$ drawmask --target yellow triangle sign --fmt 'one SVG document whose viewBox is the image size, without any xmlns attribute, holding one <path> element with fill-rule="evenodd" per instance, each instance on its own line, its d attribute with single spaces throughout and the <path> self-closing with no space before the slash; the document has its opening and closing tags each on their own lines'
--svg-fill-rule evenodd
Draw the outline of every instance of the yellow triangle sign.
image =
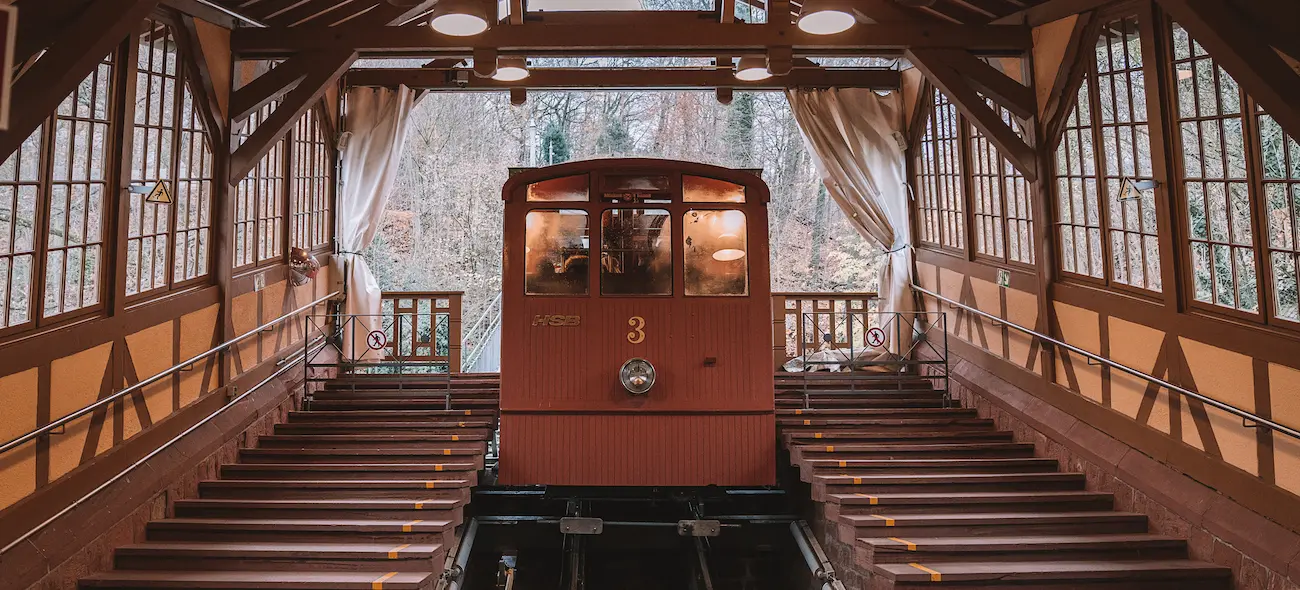
<svg viewBox="0 0 1300 590">
<path fill-rule="evenodd" d="M 145 198 L 145 202 L 169 204 L 173 202 L 172 196 L 168 190 L 165 181 L 159 181 Z"/>
</svg>

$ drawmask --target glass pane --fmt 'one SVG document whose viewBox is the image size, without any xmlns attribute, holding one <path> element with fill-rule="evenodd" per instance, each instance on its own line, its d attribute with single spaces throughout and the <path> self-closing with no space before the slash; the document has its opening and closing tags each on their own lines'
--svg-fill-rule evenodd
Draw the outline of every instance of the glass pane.
<svg viewBox="0 0 1300 590">
<path fill-rule="evenodd" d="M 582 202 L 588 200 L 588 193 L 589 181 L 587 175 L 579 175 L 546 180 L 530 184 L 527 189 L 527 201 L 552 202 Z"/>
<path fill-rule="evenodd" d="M 670 178 L 665 175 L 606 175 L 603 179 L 603 200 L 607 202 L 624 203 L 641 203 L 666 204 L 671 202 Z"/>
<path fill-rule="evenodd" d="M 602 216 L 601 265 L 601 295 L 672 295 L 671 229 L 669 212 L 661 209 L 615 209 L 605 211 Z"/>
<path fill-rule="evenodd" d="M 525 294 L 538 295 L 586 295 L 588 291 L 589 248 L 590 244 L 587 213 L 580 210 L 560 210 L 556 211 L 531 211 L 526 217 Z"/>
<path fill-rule="evenodd" d="M 745 187 L 742 185 L 715 179 L 703 177 L 683 175 L 683 202 L 708 202 L 745 203 Z"/>
<path fill-rule="evenodd" d="M 690 295 L 748 295 L 746 220 L 744 213 L 736 210 L 708 211 L 687 211 L 684 217 L 684 262 L 685 294 Z"/>
</svg>

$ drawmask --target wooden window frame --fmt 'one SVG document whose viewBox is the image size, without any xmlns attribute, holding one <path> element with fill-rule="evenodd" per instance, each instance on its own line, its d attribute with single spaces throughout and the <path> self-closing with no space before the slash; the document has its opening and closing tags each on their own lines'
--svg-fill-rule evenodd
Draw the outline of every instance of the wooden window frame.
<svg viewBox="0 0 1300 590">
<path fill-rule="evenodd" d="M 115 295 L 122 297 L 125 305 L 132 306 L 203 286 L 214 284 L 218 273 L 217 260 L 217 237 L 221 231 L 212 224 L 223 191 L 217 190 L 221 183 L 216 174 L 218 159 L 214 146 L 225 145 L 216 138 L 213 122 L 202 111 L 199 105 L 210 99 L 199 85 L 200 73 L 193 54 L 197 50 L 195 40 L 189 38 L 185 28 L 170 11 L 158 11 L 148 17 L 140 26 L 152 21 L 169 27 L 176 47 L 176 72 L 175 103 L 172 111 L 174 136 L 170 171 L 172 175 L 171 190 L 175 191 L 181 150 L 177 147 L 185 131 L 181 122 L 185 92 L 189 92 L 194 111 L 203 124 L 204 132 L 201 136 L 212 155 L 212 169 L 214 176 L 209 194 L 209 237 L 206 255 L 205 273 L 189 279 L 176 280 L 174 270 L 177 243 L 176 202 L 169 205 L 165 273 L 166 280 L 162 286 L 155 286 L 146 291 L 126 292 L 127 252 L 129 243 L 130 195 L 123 190 L 118 209 L 119 221 L 117 226 L 119 251 L 115 252 L 117 284 Z M 122 146 L 121 187 L 134 180 L 134 148 L 135 120 L 133 116 L 129 122 L 124 117 L 120 132 Z M 141 29 L 137 28 L 127 40 L 125 76 L 130 101 L 139 102 L 135 92 L 140 69 L 138 62 Z M 136 106 L 132 105 L 128 109 L 134 116 Z"/>
<path fill-rule="evenodd" d="M 289 206 L 291 158 L 289 153 L 293 144 L 293 132 L 291 128 L 271 149 L 246 176 L 232 186 L 230 197 L 234 202 L 232 209 L 233 216 L 230 226 L 232 247 L 230 264 L 235 275 L 285 263 L 288 259 L 290 237 L 288 233 L 291 214 Z M 279 244 L 273 247 L 280 249 L 276 255 L 265 258 L 261 257 L 260 239 L 263 231 L 270 224 L 263 221 L 268 219 L 277 219 Z M 277 101 L 272 101 L 250 117 L 246 128 L 238 134 L 241 142 L 251 136 L 257 124 L 269 116 L 278 106 Z M 245 258 L 236 258 L 240 252 L 239 228 L 242 224 L 249 228 L 244 249 Z M 267 217 L 263 215 L 263 204 L 278 204 L 279 215 Z M 262 199 L 262 191 L 267 190 L 268 184 L 274 184 L 276 194 L 271 198 Z M 246 200 L 247 217 L 241 219 L 238 212 L 242 200 Z M 278 163 L 278 175 L 266 176 L 268 166 Z"/>
<path fill-rule="evenodd" d="M 288 235 L 289 248 L 301 247 L 313 254 L 332 253 L 334 238 L 334 202 L 337 186 L 337 153 L 329 127 L 325 109 L 323 103 L 314 106 L 295 124 L 289 135 L 289 167 L 286 178 L 290 202 L 287 216 L 290 229 Z M 303 153 L 309 154 L 311 172 L 305 177 L 296 175 L 300 163 L 295 159 L 300 146 L 315 146 L 314 139 L 303 139 L 298 136 L 299 125 L 309 116 L 322 140 L 323 148 L 319 154 L 315 153 L 312 147 L 303 147 Z M 323 240 L 318 243 L 310 243 L 305 246 L 295 246 L 295 233 L 299 227 L 298 220 L 303 219 L 304 232 L 310 234 L 313 220 L 317 215 L 322 226 Z M 296 191 L 301 187 L 312 184 L 319 179 L 323 179 L 324 185 L 322 194 L 299 195 Z M 323 175 L 317 174 L 316 167 L 318 157 L 323 160 L 325 167 Z M 313 199 L 320 199 L 325 206 L 318 210 L 312 206 Z"/>
<path fill-rule="evenodd" d="M 966 164 L 965 184 L 969 193 L 967 204 L 969 225 L 967 230 L 969 249 L 973 259 L 1034 272 L 1036 268 L 1035 236 L 1038 230 L 1035 226 L 1033 196 L 1034 188 L 989 139 L 978 131 L 971 122 L 962 117 L 964 131 L 963 148 L 967 154 L 963 159 Z M 981 253 L 975 230 L 982 217 L 993 218 L 1000 227 L 1000 237 L 1002 246 L 1002 255 Z M 980 213 L 976 208 L 978 179 L 989 179 L 995 182 L 997 213 Z M 1012 259 L 1011 254 L 1012 230 L 1011 225 L 1012 220 L 1024 225 L 1029 234 L 1024 252 L 1028 253 L 1028 261 Z M 1007 193 L 1010 183 L 1018 183 L 1023 191 L 1025 207 L 1015 209 L 1028 213 L 1027 217 L 1011 217 L 1009 210 L 1012 196 Z M 1022 124 L 1006 108 L 987 98 L 986 103 L 1013 129 L 1024 129 Z M 986 171 L 977 176 L 975 162 L 981 158 L 981 150 L 989 162 L 981 162 L 981 168 L 987 165 L 993 167 L 993 174 Z M 982 149 L 976 149 L 976 143 L 982 144 Z"/>
<path fill-rule="evenodd" d="M 1141 298 L 1155 301 L 1164 300 L 1164 293 L 1174 288 L 1167 279 L 1169 275 L 1166 266 L 1175 262 L 1164 256 L 1172 239 L 1171 224 L 1166 217 L 1170 207 L 1171 193 L 1161 168 L 1166 160 L 1166 139 L 1162 120 L 1164 103 L 1157 83 L 1167 63 L 1167 55 L 1154 50 L 1165 46 L 1153 27 L 1151 5 L 1145 1 L 1131 2 L 1105 11 L 1094 17 L 1095 24 L 1084 38 L 1089 40 L 1079 55 L 1081 70 L 1078 84 L 1071 86 L 1074 97 L 1067 117 L 1077 108 L 1081 93 L 1086 93 L 1090 120 L 1076 129 L 1090 129 L 1093 169 L 1092 174 L 1076 174 L 1087 184 L 1088 178 L 1096 181 L 1097 228 L 1101 235 L 1101 277 L 1069 270 L 1064 267 L 1064 251 L 1060 229 L 1063 224 L 1075 226 L 1074 222 L 1061 220 L 1059 174 L 1055 160 L 1061 143 L 1065 138 L 1065 129 L 1051 144 L 1054 182 L 1049 187 L 1052 236 L 1058 281 L 1080 283 L 1118 291 Z M 1159 183 L 1152 191 L 1156 246 L 1160 253 L 1158 273 L 1160 290 L 1154 290 L 1120 281 L 1115 276 L 1113 234 L 1127 235 L 1131 232 L 1123 226 L 1115 227 L 1111 221 L 1110 161 L 1107 157 L 1103 134 L 1104 129 L 1121 128 L 1133 129 L 1142 124 L 1147 126 L 1152 178 Z M 1114 67 L 1104 74 L 1098 72 L 1096 46 L 1101 40 L 1101 28 L 1113 22 L 1135 18 L 1141 47 L 1143 80 L 1146 98 L 1146 116 L 1144 121 L 1116 121 L 1108 123 L 1102 121 L 1100 78 L 1116 76 Z M 1140 153 L 1135 142 L 1131 147 L 1133 154 Z M 1128 103 L 1132 105 L 1132 88 L 1130 83 Z M 1117 158 L 1123 159 L 1117 140 Z M 1145 278 L 1150 268 L 1143 268 Z M 1144 242 L 1147 234 L 1140 232 Z M 1118 172 L 1115 179 L 1124 178 Z"/>
<path fill-rule="evenodd" d="M 1260 112 L 1257 102 L 1237 83 L 1242 127 L 1246 186 L 1250 212 L 1251 246 L 1255 271 L 1256 311 L 1250 311 L 1197 300 L 1195 294 L 1195 280 L 1188 198 L 1186 188 L 1184 150 L 1180 126 L 1182 121 L 1178 93 L 1176 60 L 1174 46 L 1174 19 L 1162 13 L 1160 23 L 1161 47 L 1165 53 L 1160 63 L 1162 79 L 1170 89 L 1168 107 L 1173 125 L 1169 140 L 1171 165 L 1175 170 L 1177 201 L 1173 210 L 1178 219 L 1179 284 L 1182 293 L 1181 302 L 1185 309 L 1195 314 L 1243 321 L 1254 326 L 1274 328 L 1293 337 L 1300 329 L 1300 322 L 1278 317 L 1273 289 L 1273 268 L 1270 245 L 1263 239 L 1268 229 L 1266 218 L 1267 212 L 1259 122 Z M 1223 67 L 1213 54 L 1206 50 L 1206 55 L 1216 67 L 1214 76 L 1217 80 Z M 1228 152 L 1221 132 L 1220 140 L 1225 159 Z M 1195 43 L 1194 38 L 1188 30 L 1189 43 Z M 1198 59 L 1193 51 L 1190 58 L 1193 62 Z M 1234 289 L 1241 290 L 1234 278 Z M 1228 226 L 1233 225 L 1229 212 Z M 1201 120 L 1199 113 L 1193 120 Z"/>
<path fill-rule="evenodd" d="M 913 208 L 917 216 L 917 230 L 915 242 L 918 247 L 967 258 L 972 250 L 970 228 L 969 184 L 967 154 L 968 140 L 964 119 L 954 104 L 936 87 L 925 99 L 926 114 L 919 124 L 923 127 L 917 143 L 917 152 L 913 158 L 915 204 Z M 940 108 L 952 109 L 952 137 L 939 137 L 937 117 Z M 938 241 L 926 241 L 921 229 L 926 225 L 926 211 L 934 212 L 934 234 Z M 927 130 L 935 133 L 928 141 L 934 146 L 934 165 L 926 168 L 924 158 Z M 957 245 L 945 243 L 946 228 L 961 233 L 955 237 Z M 951 143 L 951 153 L 945 158 L 940 157 L 938 147 L 942 143 Z M 940 186 L 948 177 L 955 177 L 958 182 L 941 190 Z M 951 160 L 952 172 L 941 172 L 944 159 Z M 934 182 L 932 189 L 922 190 L 923 185 L 931 178 Z M 945 214 L 953 217 L 951 226 L 944 224 Z M 949 206 L 955 204 L 959 209 L 945 208 L 945 199 Z M 937 101 L 942 96 L 944 103 Z"/>
</svg>

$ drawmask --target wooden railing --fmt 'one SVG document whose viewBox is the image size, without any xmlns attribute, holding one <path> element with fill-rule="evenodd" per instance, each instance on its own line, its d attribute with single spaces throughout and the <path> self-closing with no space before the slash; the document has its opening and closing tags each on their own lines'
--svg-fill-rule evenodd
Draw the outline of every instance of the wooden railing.
<svg viewBox="0 0 1300 590">
<path fill-rule="evenodd" d="M 389 360 L 435 366 L 445 363 L 449 373 L 458 373 L 461 369 L 462 292 L 383 292 L 382 297 L 382 309 L 385 316 L 385 330 L 388 340 L 384 348 Z"/>
<path fill-rule="evenodd" d="M 848 293 L 784 293 L 772 293 L 773 307 L 773 361 L 776 369 L 780 369 L 786 362 L 807 352 L 814 352 L 826 344 L 839 348 L 849 348 L 854 345 L 861 346 L 863 335 L 861 330 L 854 330 L 850 326 L 862 326 L 877 309 L 877 294 L 868 292 Z"/>
</svg>

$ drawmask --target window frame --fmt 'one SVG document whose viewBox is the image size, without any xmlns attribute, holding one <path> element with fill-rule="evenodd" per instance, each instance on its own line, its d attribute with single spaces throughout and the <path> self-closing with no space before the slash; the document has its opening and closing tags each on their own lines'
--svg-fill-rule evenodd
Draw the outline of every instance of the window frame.
<svg viewBox="0 0 1300 590">
<path fill-rule="evenodd" d="M 204 124 L 201 139 L 206 141 L 212 158 L 212 174 L 209 208 L 209 240 L 206 255 L 206 273 L 188 279 L 176 280 L 174 269 L 177 244 L 177 205 L 174 193 L 169 207 L 168 245 L 164 285 L 127 294 L 127 254 L 129 241 L 130 207 L 129 183 L 133 182 L 135 121 L 133 116 L 129 122 L 124 111 L 118 137 L 121 148 L 118 218 L 115 228 L 114 261 L 115 271 L 114 297 L 121 297 L 125 306 L 132 307 L 200 287 L 216 284 L 220 268 L 217 247 L 221 230 L 215 222 L 221 218 L 217 211 L 230 197 L 217 171 L 220 162 L 218 148 L 227 144 L 220 141 L 214 122 L 202 106 L 212 100 L 199 83 L 201 76 L 194 55 L 196 44 L 180 21 L 171 12 L 159 10 L 146 17 L 124 42 L 127 57 L 123 74 L 127 91 L 120 94 L 120 99 L 139 101 L 135 94 L 139 77 L 140 34 L 145 23 L 152 21 L 169 27 L 176 47 L 176 77 L 178 81 L 175 88 L 173 153 L 170 172 L 172 176 L 170 189 L 173 193 L 177 191 L 180 154 L 179 141 L 184 132 L 182 112 L 185 91 L 189 92 L 195 116 Z M 136 106 L 131 105 L 124 110 L 135 114 Z"/>
<path fill-rule="evenodd" d="M 1175 212 L 1179 232 L 1177 248 L 1182 258 L 1178 261 L 1180 300 L 1185 310 L 1196 314 L 1244 321 L 1256 326 L 1282 329 L 1293 336 L 1300 328 L 1300 322 L 1278 317 L 1274 292 L 1273 264 L 1269 246 L 1264 237 L 1267 231 L 1267 200 L 1264 191 L 1263 159 L 1259 123 L 1260 107 L 1249 93 L 1207 48 L 1206 56 L 1214 65 L 1216 82 L 1221 69 L 1231 77 L 1238 87 L 1245 163 L 1245 182 L 1250 213 L 1251 245 L 1255 267 L 1256 312 L 1195 299 L 1195 270 L 1192 255 L 1192 236 L 1186 187 L 1185 158 L 1180 125 L 1182 121 L 1178 94 L 1174 26 L 1178 23 L 1170 16 L 1162 13 L 1160 31 L 1162 38 L 1161 78 L 1170 88 L 1168 106 L 1174 127 L 1169 138 L 1171 165 L 1177 179 Z M 1189 43 L 1195 43 L 1195 39 L 1188 30 Z M 1197 61 L 1193 48 L 1190 60 Z M 1234 289 L 1241 290 L 1234 277 Z M 1222 150 L 1226 157 L 1226 145 Z M 1228 225 L 1232 223 L 1229 213 Z"/>
<path fill-rule="evenodd" d="M 924 99 L 925 115 L 920 122 L 921 130 L 917 138 L 917 153 L 912 156 L 914 204 L 912 208 L 916 215 L 916 224 L 914 233 L 916 246 L 969 259 L 972 250 L 970 230 L 971 218 L 968 171 L 968 136 L 966 132 L 965 119 L 952 101 L 937 88 L 931 86 L 929 94 Z M 944 196 L 939 188 L 942 180 L 952 175 L 940 172 L 941 164 L 937 146 L 942 143 L 951 143 L 953 150 L 951 157 L 958 183 L 943 190 L 953 193 L 948 197 L 961 210 L 945 209 Z M 950 108 L 953 116 L 953 136 L 939 138 L 937 116 L 941 108 Z M 952 215 L 960 235 L 955 238 L 958 245 L 945 244 L 944 215 Z M 933 166 L 926 169 L 924 156 L 927 133 L 932 130 L 936 133 L 930 141 L 935 146 Z M 934 213 L 934 234 L 938 241 L 928 241 L 923 238 L 926 221 L 926 210 Z M 934 191 L 930 193 L 921 189 L 928 178 L 934 180 Z M 938 103 L 941 96 L 945 104 Z M 932 206 L 927 208 L 927 199 Z"/>
<path fill-rule="evenodd" d="M 328 118 L 323 100 L 307 110 L 286 136 L 289 141 L 289 166 L 295 166 L 298 162 L 294 159 L 295 147 L 301 141 L 303 145 L 314 146 L 314 137 L 304 140 L 298 137 L 297 130 L 302 120 L 309 116 L 322 141 L 325 167 L 323 200 L 326 206 L 318 211 L 310 207 L 311 199 L 303 198 L 301 202 L 308 205 L 305 211 L 298 209 L 299 195 L 294 195 L 294 187 L 304 183 L 314 182 L 319 176 L 295 177 L 293 168 L 289 168 L 286 174 L 287 191 L 289 196 L 289 206 L 286 210 L 286 216 L 289 220 L 289 231 L 287 235 L 288 251 L 293 249 L 295 220 L 300 216 L 305 216 L 309 234 L 311 217 L 320 214 L 324 232 L 324 241 L 303 248 L 310 254 L 325 254 L 333 251 L 335 238 L 335 202 L 337 187 L 338 156 L 332 130 L 328 124 Z M 309 157 L 309 171 L 315 171 L 315 158 Z"/>
<path fill-rule="evenodd" d="M 1170 180 L 1165 165 L 1175 155 L 1166 148 L 1170 142 L 1163 111 L 1167 95 L 1159 91 L 1159 82 L 1171 60 L 1153 22 L 1154 16 L 1147 1 L 1126 3 L 1097 15 L 1087 35 L 1093 42 L 1077 59 L 1082 60 L 1078 83 L 1071 85 L 1072 107 L 1064 116 L 1078 108 L 1078 97 L 1085 85 L 1090 119 L 1085 127 L 1080 121 L 1079 131 L 1088 129 L 1092 148 L 1093 174 L 1071 176 L 1095 181 L 1101 252 L 1102 277 L 1065 269 L 1060 226 L 1076 224 L 1060 218 L 1060 174 L 1055 168 L 1056 153 L 1065 137 L 1065 125 L 1051 144 L 1053 181 L 1047 189 L 1051 202 L 1050 211 L 1056 280 L 1090 285 L 1153 301 L 1164 301 L 1170 289 L 1181 290 L 1182 284 L 1170 285 L 1168 265 L 1175 264 L 1175 273 L 1182 273 L 1182 261 L 1171 260 L 1167 253 L 1174 237 L 1173 224 L 1166 218 L 1171 206 Z M 1158 184 L 1152 191 L 1156 244 L 1159 251 L 1159 291 L 1119 281 L 1115 277 L 1112 234 L 1118 233 L 1127 236 L 1130 232 L 1124 227 L 1117 228 L 1111 225 L 1110 162 L 1106 156 L 1103 129 L 1134 128 L 1146 124 L 1152 177 Z M 1106 123 L 1101 120 L 1100 74 L 1097 66 L 1096 47 L 1101 41 L 1102 28 L 1111 23 L 1134 18 L 1141 48 L 1143 81 L 1146 94 L 1146 115 L 1144 121 L 1117 121 Z M 1118 74 L 1113 67 L 1105 75 L 1112 78 Z M 1132 108 L 1132 86 L 1129 82 L 1129 103 Z M 1125 178 L 1120 171 L 1116 171 L 1115 179 Z M 1135 144 L 1131 146 L 1134 156 L 1139 152 Z M 1124 72 L 1134 71 L 1130 62 Z M 1147 278 L 1149 269 L 1143 268 L 1143 276 Z"/>
<path fill-rule="evenodd" d="M 966 151 L 967 176 L 964 180 L 969 194 L 966 217 L 969 222 L 967 230 L 967 242 L 972 259 L 1035 272 L 1038 253 L 1035 247 L 1036 235 L 1034 201 L 1034 183 L 1029 182 L 1024 177 L 988 137 L 979 132 L 971 121 L 962 116 L 964 131 L 963 147 Z M 1003 249 L 1002 256 L 980 252 L 975 231 L 981 217 L 992 218 L 999 226 Z M 996 183 L 998 213 L 994 214 L 979 213 L 976 209 L 976 191 L 981 179 L 993 179 Z M 1011 223 L 1013 219 L 1018 223 L 1023 223 L 1029 232 L 1028 243 L 1029 261 L 1012 260 L 1010 246 L 1012 239 Z M 1010 196 L 1007 189 L 1011 182 L 1023 183 L 1025 208 L 1029 218 L 1011 217 L 1009 211 Z M 1024 130 L 1024 125 L 1008 110 L 989 98 L 985 103 L 1005 122 L 1014 129 Z M 981 173 L 977 176 L 975 162 L 984 155 L 990 156 L 988 164 L 997 169 L 993 174 Z M 982 143 L 986 151 L 982 154 L 974 148 L 977 141 Z"/>
</svg>

